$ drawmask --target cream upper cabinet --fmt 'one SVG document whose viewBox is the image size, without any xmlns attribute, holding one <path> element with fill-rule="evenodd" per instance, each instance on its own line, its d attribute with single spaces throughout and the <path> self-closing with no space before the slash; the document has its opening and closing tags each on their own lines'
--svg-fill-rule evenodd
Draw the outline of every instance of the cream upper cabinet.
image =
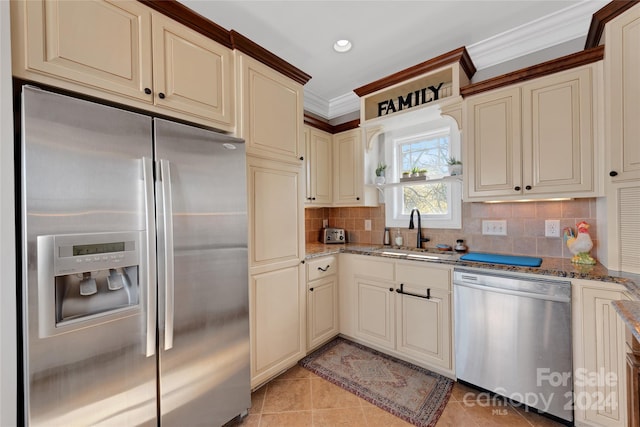
<svg viewBox="0 0 640 427">
<path fill-rule="evenodd" d="M 241 105 L 241 112 L 238 116 L 240 138 L 244 138 L 247 142 L 247 152 L 254 155 L 301 165 L 304 159 L 303 134 L 303 86 L 254 59 L 236 50 L 236 65 L 239 88 L 238 98 Z"/>
<path fill-rule="evenodd" d="M 605 31 L 605 89 L 606 99 L 605 118 L 607 131 L 607 140 L 610 145 L 610 163 L 608 171 L 612 177 L 613 182 L 640 180 L 640 103 L 639 99 L 640 87 L 640 61 L 639 57 L 640 47 L 640 5 L 637 5 L 606 24 Z"/>
<path fill-rule="evenodd" d="M 593 95 L 599 69 L 597 64 L 577 68 L 532 80 L 525 84 L 472 97 L 467 100 L 465 125 L 467 170 L 465 174 L 465 199 L 470 200 L 513 200 L 525 198 L 574 197 L 592 197 L 598 195 L 596 154 L 597 146 L 595 141 L 597 125 Z"/>
<path fill-rule="evenodd" d="M 364 196 L 363 192 L 364 182 L 363 164 L 364 160 L 362 136 L 360 128 L 333 135 L 333 165 L 334 169 L 333 200 L 334 205 L 346 205 L 355 206 L 364 204 Z"/>
<path fill-rule="evenodd" d="M 235 130 L 233 59 L 231 50 L 159 14 L 137 1 L 88 0 L 84 1 L 35 0 L 11 2 L 12 18 L 13 72 L 15 76 L 190 121 L 229 131 Z"/>
<path fill-rule="evenodd" d="M 466 198 L 470 199 L 488 197 L 520 194 L 520 189 L 515 189 L 520 185 L 522 164 L 521 115 L 521 97 L 519 88 L 511 88 L 471 97 L 466 101 L 466 115 L 464 136 L 466 152 L 463 156 L 466 161 L 465 182 Z"/>
<path fill-rule="evenodd" d="M 622 286 L 606 283 L 581 280 L 573 280 L 572 285 L 572 295 L 573 329 L 575 421 L 581 425 L 616 426 L 626 426 L 626 358 L 625 327 L 623 322 L 611 305 L 611 301 L 628 299 Z"/>
<path fill-rule="evenodd" d="M 332 161 L 332 135 L 323 131 L 305 126 L 308 130 L 308 138 L 306 151 L 307 155 L 305 163 L 307 172 L 307 189 L 306 203 L 309 205 L 331 205 L 332 199 L 332 180 L 333 176 Z"/>
<path fill-rule="evenodd" d="M 235 111 L 234 96 L 234 78 L 233 55 L 231 50 L 197 33 L 158 13 L 153 13 L 152 25 L 153 35 L 154 102 L 159 106 L 178 112 L 185 112 L 200 118 L 230 125 L 234 124 Z"/>
</svg>

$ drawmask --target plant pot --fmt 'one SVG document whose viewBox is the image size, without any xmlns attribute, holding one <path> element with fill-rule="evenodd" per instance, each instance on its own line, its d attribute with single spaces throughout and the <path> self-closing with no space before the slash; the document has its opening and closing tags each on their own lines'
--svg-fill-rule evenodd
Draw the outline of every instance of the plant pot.
<svg viewBox="0 0 640 427">
<path fill-rule="evenodd" d="M 375 184 L 380 185 L 384 184 L 386 180 L 385 181 L 385 176 L 376 176 L 375 179 Z"/>
<path fill-rule="evenodd" d="M 462 165 L 460 164 L 457 164 L 453 165 L 449 165 L 448 167 L 449 173 L 451 176 L 462 175 Z"/>
</svg>

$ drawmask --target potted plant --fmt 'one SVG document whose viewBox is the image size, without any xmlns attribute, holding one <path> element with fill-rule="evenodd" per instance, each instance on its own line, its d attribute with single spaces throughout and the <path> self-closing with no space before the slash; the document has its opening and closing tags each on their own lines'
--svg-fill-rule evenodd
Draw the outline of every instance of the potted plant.
<svg viewBox="0 0 640 427">
<path fill-rule="evenodd" d="M 409 171 L 403 171 L 402 174 L 402 178 L 409 178 L 411 176 L 411 172 Z"/>
<path fill-rule="evenodd" d="M 375 171 L 376 176 L 375 183 L 378 184 L 384 184 L 385 182 L 385 171 L 387 167 L 386 163 L 380 162 L 379 162 L 377 167 Z"/>
<path fill-rule="evenodd" d="M 454 157 L 451 157 L 447 160 L 449 173 L 452 176 L 461 175 L 462 173 L 462 162 L 458 160 Z"/>
<path fill-rule="evenodd" d="M 411 170 L 411 176 L 414 177 L 418 177 L 419 175 L 419 170 L 421 170 L 417 167 L 413 167 Z"/>
<path fill-rule="evenodd" d="M 427 169 L 419 169 L 418 172 L 418 176 L 422 177 L 426 177 L 427 175 Z"/>
</svg>

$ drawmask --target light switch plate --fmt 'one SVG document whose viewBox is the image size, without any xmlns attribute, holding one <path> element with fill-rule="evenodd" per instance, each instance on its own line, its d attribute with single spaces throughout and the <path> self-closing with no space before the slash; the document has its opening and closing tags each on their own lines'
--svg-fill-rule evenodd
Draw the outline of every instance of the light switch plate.
<svg viewBox="0 0 640 427">
<path fill-rule="evenodd" d="M 370 219 L 365 219 L 364 222 L 364 227 L 365 231 L 371 231 L 372 224 Z"/>
<path fill-rule="evenodd" d="M 482 220 L 482 235 L 496 235 L 507 236 L 507 220 Z"/>
<path fill-rule="evenodd" d="M 328 228 L 328 219 L 323 219 L 323 228 Z"/>
</svg>

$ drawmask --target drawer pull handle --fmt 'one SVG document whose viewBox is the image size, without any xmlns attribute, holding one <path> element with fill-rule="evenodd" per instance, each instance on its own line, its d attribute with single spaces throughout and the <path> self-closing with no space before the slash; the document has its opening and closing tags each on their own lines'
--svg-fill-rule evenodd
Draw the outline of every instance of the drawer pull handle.
<svg viewBox="0 0 640 427">
<path fill-rule="evenodd" d="M 420 298 L 429 299 L 431 298 L 430 292 L 430 288 L 427 288 L 426 292 L 426 296 L 424 295 L 420 295 L 412 293 L 406 292 L 403 289 L 404 284 L 400 284 L 400 289 L 396 289 L 396 292 L 399 294 L 411 296 Z"/>
<path fill-rule="evenodd" d="M 329 270 L 330 266 L 331 265 L 327 265 L 326 268 L 318 267 L 317 269 L 323 272 L 325 272 Z"/>
</svg>

